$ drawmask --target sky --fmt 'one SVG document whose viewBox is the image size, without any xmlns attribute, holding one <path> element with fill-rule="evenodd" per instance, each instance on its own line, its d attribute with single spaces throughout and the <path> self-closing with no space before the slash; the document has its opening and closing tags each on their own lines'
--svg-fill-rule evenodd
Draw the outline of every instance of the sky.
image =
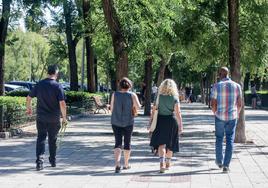
<svg viewBox="0 0 268 188">
<path fill-rule="evenodd" d="M 20 18 L 18 22 L 19 22 L 19 27 L 22 31 L 26 32 L 25 24 L 24 19 L 26 17 L 26 13 L 24 12 L 23 11 L 23 16 Z M 44 10 L 45 16 L 45 20 L 46 20 L 48 25 L 52 24 L 52 18 L 50 10 L 46 8 L 45 12 Z"/>
</svg>

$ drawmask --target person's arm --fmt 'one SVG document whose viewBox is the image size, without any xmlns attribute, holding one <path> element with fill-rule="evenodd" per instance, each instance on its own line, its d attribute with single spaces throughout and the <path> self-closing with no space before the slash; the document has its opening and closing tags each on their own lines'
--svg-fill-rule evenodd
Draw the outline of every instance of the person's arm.
<svg viewBox="0 0 268 188">
<path fill-rule="evenodd" d="M 237 102 L 238 116 L 240 114 L 242 107 L 243 103 L 242 105 L 243 101 L 242 100 L 242 91 L 240 86 L 239 84 L 238 91 L 238 97 Z"/>
<path fill-rule="evenodd" d="M 67 120 L 67 119 L 66 104 L 64 100 L 63 100 L 59 102 L 60 106 L 61 114 L 62 114 L 63 122 L 66 122 Z"/>
<path fill-rule="evenodd" d="M 31 97 L 28 95 L 26 99 L 26 104 L 27 108 L 26 112 L 28 115 L 32 115 L 32 97 Z"/>
<path fill-rule="evenodd" d="M 67 112 L 66 108 L 67 109 L 65 100 L 65 96 L 64 91 L 61 85 L 59 85 L 59 87 L 57 99 L 59 102 L 60 109 L 62 116 L 62 121 L 63 123 L 67 123 Z"/>
<path fill-rule="evenodd" d="M 183 131 L 183 126 L 181 112 L 180 108 L 180 104 L 178 103 L 177 102 L 174 106 L 174 109 L 175 113 L 179 126 L 179 133 L 180 135 Z"/>
<path fill-rule="evenodd" d="M 214 86 L 211 93 L 211 105 L 212 109 L 211 107 L 213 114 L 216 114 L 217 110 L 217 89 L 215 84 Z"/>
<path fill-rule="evenodd" d="M 26 99 L 26 112 L 30 117 L 32 114 L 32 98 L 36 97 L 37 95 L 37 85 L 33 88 L 32 89 Z"/>
<path fill-rule="evenodd" d="M 141 107 L 141 105 L 136 94 L 134 92 L 132 95 L 133 104 L 136 109 L 140 109 Z"/>
<path fill-rule="evenodd" d="M 114 100 L 114 93 L 113 93 L 111 98 L 110 107 L 111 112 L 113 112 Z"/>
<path fill-rule="evenodd" d="M 237 102 L 238 115 L 239 114 L 240 114 L 242 107 L 242 100 L 240 96 Z"/>
<path fill-rule="evenodd" d="M 215 99 L 211 99 L 212 112 L 215 114 L 217 110 L 217 100 Z"/>
</svg>

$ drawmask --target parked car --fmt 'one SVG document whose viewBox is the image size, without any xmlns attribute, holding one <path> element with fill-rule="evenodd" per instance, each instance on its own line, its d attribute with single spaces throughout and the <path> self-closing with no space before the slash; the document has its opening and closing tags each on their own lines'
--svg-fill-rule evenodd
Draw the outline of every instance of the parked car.
<svg viewBox="0 0 268 188">
<path fill-rule="evenodd" d="M 70 84 L 66 82 L 62 83 L 60 83 L 65 91 L 70 91 Z"/>
<path fill-rule="evenodd" d="M 4 84 L 4 88 L 5 92 L 18 91 L 29 91 L 29 89 L 23 86 L 8 84 Z"/>
<path fill-rule="evenodd" d="M 11 81 L 6 83 L 8 84 L 22 86 L 28 88 L 28 90 L 30 90 L 37 84 L 35 82 L 23 81 Z"/>
<path fill-rule="evenodd" d="M 70 91 L 70 83 L 68 82 L 62 82 L 60 83 L 65 91 Z M 87 87 L 84 83 L 84 91 L 88 90 L 87 89 Z M 81 85 L 79 82 L 78 87 L 80 91 L 81 89 Z"/>
</svg>

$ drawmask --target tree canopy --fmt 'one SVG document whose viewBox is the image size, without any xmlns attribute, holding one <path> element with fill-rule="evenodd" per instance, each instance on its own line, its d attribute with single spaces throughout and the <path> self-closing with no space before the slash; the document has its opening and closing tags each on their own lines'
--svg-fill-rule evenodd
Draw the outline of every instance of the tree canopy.
<svg viewBox="0 0 268 188">
<path fill-rule="evenodd" d="M 227 2 L 223 0 L 210 1 L 206 0 L 173 0 L 169 1 L 155 0 L 143 0 L 135 1 L 113 0 L 114 10 L 120 24 L 120 32 L 125 41 L 128 58 L 128 74 L 138 87 L 144 76 L 144 62 L 149 51 L 153 58 L 153 80 L 157 82 L 157 75 L 162 67 L 170 70 L 174 79 L 179 83 L 187 84 L 197 82 L 204 73 L 213 72 L 220 66 L 228 64 L 228 33 Z M 70 81 L 70 74 L 71 70 L 69 64 L 70 58 L 68 50 L 75 44 L 75 53 L 77 68 L 78 79 L 81 83 L 81 70 L 83 45 L 82 38 L 90 36 L 94 57 L 97 61 L 98 82 L 102 84 L 106 84 L 115 78 L 117 60 L 114 51 L 113 40 L 103 12 L 103 2 L 99 0 L 90 1 L 89 15 L 90 19 L 85 21 L 83 14 L 83 0 L 70 0 L 66 1 L 56 0 L 51 1 L 41 0 L 37 1 L 25 0 L 12 1 L 14 5 L 11 10 L 7 41 L 5 73 L 5 80 L 40 80 L 44 74 L 43 70 L 46 65 L 56 63 L 60 65 L 62 71 L 61 80 Z M 250 72 L 252 77 L 257 76 L 265 77 L 267 73 L 268 61 L 267 52 L 268 36 L 268 3 L 264 0 L 254 0 L 250 1 L 240 0 L 240 31 L 242 76 L 245 77 L 246 73 Z M 23 21 L 26 26 L 22 29 L 18 24 L 18 20 L 22 21 L 22 15 L 25 15 Z M 65 8 L 68 4 L 70 17 L 66 19 Z M 68 39 L 66 29 L 69 21 L 71 30 Z"/>
</svg>

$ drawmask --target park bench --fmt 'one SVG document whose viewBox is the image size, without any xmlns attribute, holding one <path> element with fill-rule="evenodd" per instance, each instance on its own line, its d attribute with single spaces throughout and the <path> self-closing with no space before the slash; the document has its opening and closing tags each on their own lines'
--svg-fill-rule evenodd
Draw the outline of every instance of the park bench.
<svg viewBox="0 0 268 188">
<path fill-rule="evenodd" d="M 95 104 L 96 108 L 94 112 L 94 114 L 97 113 L 99 113 L 100 110 L 103 110 L 105 113 L 106 115 L 106 111 L 108 113 L 110 112 L 109 107 L 110 105 L 102 103 L 100 99 L 101 98 L 97 96 L 93 96 L 92 98 Z"/>
</svg>

